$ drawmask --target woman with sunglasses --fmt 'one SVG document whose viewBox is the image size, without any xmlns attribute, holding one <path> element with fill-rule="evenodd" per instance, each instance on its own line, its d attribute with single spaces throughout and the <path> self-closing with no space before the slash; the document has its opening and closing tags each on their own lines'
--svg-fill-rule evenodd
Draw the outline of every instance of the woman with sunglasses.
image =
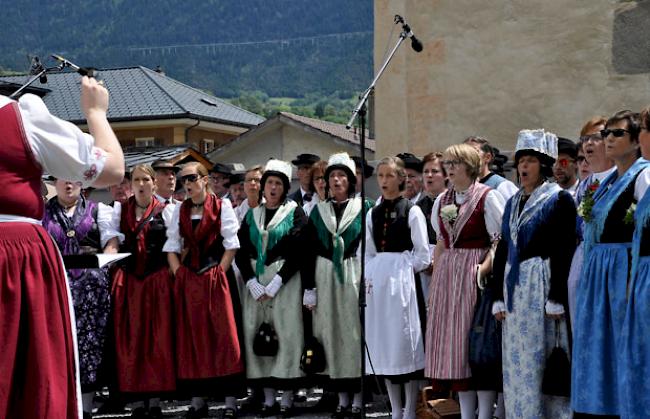
<svg viewBox="0 0 650 419">
<path fill-rule="evenodd" d="M 508 417 L 561 419 L 572 417 L 568 398 L 542 394 L 542 382 L 547 358 L 557 343 L 568 351 L 568 329 L 566 317 L 566 283 L 576 240 L 575 226 L 576 212 L 573 196 L 554 182 L 549 181 L 553 176 L 553 165 L 557 156 L 557 138 L 554 134 L 541 130 L 524 130 L 519 133 L 515 154 L 515 163 L 521 188 L 506 204 L 502 225 L 501 237 L 495 257 L 492 287 L 496 299 L 491 311 L 502 324 L 502 354 L 505 409 Z"/>
<path fill-rule="evenodd" d="M 578 207 L 577 229 L 578 245 L 575 251 L 571 265 L 568 282 L 568 301 L 570 318 L 574 320 L 571 324 L 572 334 L 575 329 L 575 308 L 576 290 L 579 284 L 583 263 L 583 234 L 584 222 L 582 216 L 584 208 L 590 208 L 593 204 L 593 195 L 602 181 L 615 170 L 614 162 L 605 155 L 605 144 L 600 132 L 605 128 L 607 118 L 603 116 L 596 116 L 587 121 L 581 129 L 578 160 L 578 165 L 581 170 L 586 164 L 592 173 L 580 181 L 575 196 L 576 203 Z M 580 152 L 584 154 L 585 164 L 580 163 Z"/>
<path fill-rule="evenodd" d="M 304 202 L 303 207 L 304 211 L 308 218 L 313 209 L 320 202 L 325 202 L 327 195 L 326 188 L 328 183 L 324 177 L 328 162 L 321 160 L 319 160 L 312 165 L 309 171 L 310 181 L 310 187 L 313 193 L 309 202 Z"/>
<path fill-rule="evenodd" d="M 443 163 L 450 182 L 450 188 L 436 199 L 433 208 L 431 221 L 438 239 L 435 247 L 433 272 L 429 297 L 430 307 L 427 326 L 426 347 L 426 376 L 432 378 L 432 390 L 440 392 L 457 391 L 460 399 L 462 419 L 474 418 L 478 392 L 479 410 L 479 419 L 491 419 L 498 386 L 498 368 L 492 375 L 487 371 L 473 377 L 469 362 L 468 338 L 477 300 L 477 278 L 486 278 L 491 271 L 492 257 L 490 252 L 498 240 L 505 201 L 500 193 L 477 181 L 481 163 L 480 155 L 473 146 L 466 144 L 449 146 L 443 154 Z"/>
<path fill-rule="evenodd" d="M 632 250 L 632 266 L 626 314 L 621 334 L 623 341 L 619 376 L 621 380 L 619 393 L 627 396 L 622 400 L 621 411 L 621 417 L 637 419 L 650 417 L 650 393 L 642 389 L 647 388 L 647 381 L 650 374 L 650 334 L 648 330 L 648 319 L 650 319 L 650 261 L 650 193 L 646 192 L 638 203 L 635 213 L 635 229 Z M 650 106 L 641 111 L 639 141 L 642 155 L 646 160 L 650 160 Z"/>
<path fill-rule="evenodd" d="M 261 181 L 264 203 L 248 212 L 239 231 L 241 247 L 236 256 L 236 261 L 243 277 L 247 279 L 246 286 L 248 290 L 243 301 L 243 313 L 247 378 L 253 385 L 264 388 L 264 402 L 260 414 L 264 417 L 276 415 L 288 417 L 293 415 L 293 394 L 301 385 L 300 379 L 303 375 L 300 369 L 300 360 L 304 341 L 302 307 L 303 289 L 298 271 L 302 255 L 301 246 L 306 245 L 300 236 L 307 220 L 302 209 L 293 200 L 287 199 L 291 176 L 291 165 L 283 161 L 272 159 L 267 162 Z M 273 329 L 277 340 L 277 351 L 274 355 L 254 348 L 255 337 L 263 325 L 265 330 Z M 280 407 L 275 401 L 277 389 L 284 390 Z"/>
<path fill-rule="evenodd" d="M 381 202 L 369 212 L 366 221 L 366 295 L 367 305 L 365 313 L 366 340 L 368 351 L 365 368 L 368 374 L 374 374 L 383 378 L 388 392 L 392 408 L 392 417 L 414 419 L 420 381 L 423 377 L 424 361 L 424 347 L 420 321 L 426 321 L 419 317 L 416 293 L 415 274 L 427 268 L 431 261 L 428 245 L 426 222 L 420 208 L 402 196 L 407 176 L 404 162 L 398 157 L 388 157 L 381 160 L 377 167 L 377 179 L 381 193 Z M 402 403 L 402 386 L 407 400 Z"/>
<path fill-rule="evenodd" d="M 593 196 L 593 206 L 582 213 L 585 221 L 584 240 L 584 263 L 580 285 L 576 292 L 576 313 L 572 369 L 572 407 L 578 414 L 603 415 L 621 415 L 623 399 L 634 395 L 620 394 L 619 369 L 619 354 L 622 342 L 621 331 L 625 314 L 630 267 L 629 259 L 634 229 L 634 209 L 650 183 L 650 172 L 647 161 L 641 158 L 639 142 L 639 114 L 629 111 L 620 111 L 609 118 L 601 134 L 604 139 L 606 156 L 614 161 L 617 169 L 602 181 Z"/>
<path fill-rule="evenodd" d="M 223 417 L 232 418 L 237 416 L 236 397 L 245 391 L 243 355 L 238 335 L 235 308 L 237 293 L 227 275 L 231 269 L 231 263 L 239 246 L 237 217 L 229 200 L 217 198 L 209 186 L 208 172 L 202 164 L 193 162 L 185 165 L 180 172 L 180 177 L 187 193 L 187 199 L 175 207 L 170 226 L 167 230 L 167 241 L 164 247 L 174 279 L 174 306 L 176 325 L 176 363 L 179 392 L 193 397 L 186 418 L 200 418 L 208 416 L 208 407 L 203 396 L 225 397 L 226 406 Z"/>
<path fill-rule="evenodd" d="M 75 313 L 81 382 L 84 419 L 91 417 L 94 393 L 106 383 L 106 365 L 104 361 L 108 332 L 108 320 L 110 312 L 110 284 L 108 269 L 66 269 Z M 56 179 L 55 184 L 57 195 L 47 202 L 42 225 L 54 239 L 63 256 L 103 253 L 116 253 L 118 245 L 118 232 L 111 226 L 112 208 L 86 199 L 81 192 L 81 183 Z"/>
<path fill-rule="evenodd" d="M 148 165 L 136 165 L 131 172 L 131 187 L 134 194 L 123 204 L 115 201 L 114 208 L 113 227 L 121 233 L 122 244 L 119 251 L 132 253 L 130 257 L 114 271 L 112 289 L 113 317 L 113 329 L 117 383 L 117 389 L 129 399 L 138 401 L 131 417 L 140 418 L 163 418 L 158 396 L 172 393 L 176 388 L 176 378 L 175 374 L 172 283 L 167 264 L 162 249 L 166 239 L 166 232 L 174 207 L 172 203 L 166 208 L 155 196 L 155 171 Z M 143 399 L 147 399 L 146 407 Z"/>
</svg>

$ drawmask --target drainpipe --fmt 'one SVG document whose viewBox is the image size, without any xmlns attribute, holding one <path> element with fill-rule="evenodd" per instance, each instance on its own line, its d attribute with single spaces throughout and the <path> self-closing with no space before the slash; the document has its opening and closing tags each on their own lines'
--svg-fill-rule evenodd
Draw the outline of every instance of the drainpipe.
<svg viewBox="0 0 650 419">
<path fill-rule="evenodd" d="M 195 124 L 186 128 L 185 130 L 185 134 L 184 135 L 186 144 L 189 144 L 189 131 L 199 125 L 201 121 L 199 120 L 197 120 Z M 199 148 L 200 150 L 200 147 Z"/>
</svg>

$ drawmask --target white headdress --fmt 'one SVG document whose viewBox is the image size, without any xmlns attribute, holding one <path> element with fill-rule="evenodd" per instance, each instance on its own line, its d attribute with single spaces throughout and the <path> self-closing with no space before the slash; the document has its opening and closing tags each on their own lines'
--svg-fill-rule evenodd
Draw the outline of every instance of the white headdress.
<svg viewBox="0 0 650 419">
<path fill-rule="evenodd" d="M 534 130 L 523 130 L 519 132 L 515 151 L 515 155 L 519 154 L 520 151 L 531 150 L 547 156 L 554 160 L 557 159 L 558 153 L 558 139 L 556 135 L 550 132 L 547 132 L 543 129 L 536 129 Z"/>
</svg>

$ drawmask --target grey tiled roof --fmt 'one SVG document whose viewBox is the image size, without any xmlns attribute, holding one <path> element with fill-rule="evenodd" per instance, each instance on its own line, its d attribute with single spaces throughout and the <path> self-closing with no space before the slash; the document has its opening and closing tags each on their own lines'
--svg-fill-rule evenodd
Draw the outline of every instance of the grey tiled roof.
<svg viewBox="0 0 650 419">
<path fill-rule="evenodd" d="M 101 70 L 100 75 L 111 95 L 108 117 L 111 122 L 160 119 L 191 118 L 249 128 L 263 122 L 264 118 L 233 105 L 221 99 L 184 84 L 165 75 L 144 67 L 133 67 Z M 79 74 L 72 72 L 48 73 L 48 83 L 44 85 L 37 81 L 32 86 L 52 90 L 43 99 L 50 110 L 56 116 L 74 123 L 82 123 L 86 121 L 79 107 Z M 0 82 L 23 84 L 30 76 L 0 76 Z"/>
</svg>

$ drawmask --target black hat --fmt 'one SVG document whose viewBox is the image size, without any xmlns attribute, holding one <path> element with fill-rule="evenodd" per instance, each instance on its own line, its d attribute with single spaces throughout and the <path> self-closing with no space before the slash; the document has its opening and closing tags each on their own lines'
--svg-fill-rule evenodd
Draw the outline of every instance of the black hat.
<svg viewBox="0 0 650 419">
<path fill-rule="evenodd" d="M 312 154 L 299 154 L 296 159 L 292 160 L 291 163 L 296 166 L 305 165 L 311 165 L 315 163 L 320 160 L 321 160 L 320 156 Z"/>
<path fill-rule="evenodd" d="M 210 168 L 210 173 L 217 173 L 227 175 L 231 175 L 232 173 L 232 168 L 228 165 L 220 163 L 215 163 L 211 169 Z"/>
<path fill-rule="evenodd" d="M 243 183 L 245 179 L 245 172 L 237 172 L 231 174 L 230 177 L 229 181 L 230 185 L 234 185 L 236 184 Z"/>
<path fill-rule="evenodd" d="M 565 154 L 569 155 L 573 159 L 577 159 L 577 154 L 578 148 L 575 142 L 569 139 L 561 137 L 558 137 L 558 154 Z"/>
<path fill-rule="evenodd" d="M 181 169 L 170 162 L 170 161 L 162 159 L 161 159 L 154 161 L 151 165 L 151 166 L 154 170 L 169 169 L 173 170 L 177 174 L 180 170 Z"/>
<path fill-rule="evenodd" d="M 410 153 L 401 153 L 395 156 L 399 158 L 404 162 L 405 168 L 414 170 L 422 174 L 423 169 L 423 165 L 422 160 Z"/>
<path fill-rule="evenodd" d="M 351 156 L 352 160 L 354 161 L 357 168 L 361 168 L 362 164 L 363 165 L 364 171 L 364 177 L 367 179 L 371 177 L 374 171 L 374 169 L 372 166 L 368 165 L 367 161 L 364 158 L 363 163 L 360 156 Z"/>
</svg>

